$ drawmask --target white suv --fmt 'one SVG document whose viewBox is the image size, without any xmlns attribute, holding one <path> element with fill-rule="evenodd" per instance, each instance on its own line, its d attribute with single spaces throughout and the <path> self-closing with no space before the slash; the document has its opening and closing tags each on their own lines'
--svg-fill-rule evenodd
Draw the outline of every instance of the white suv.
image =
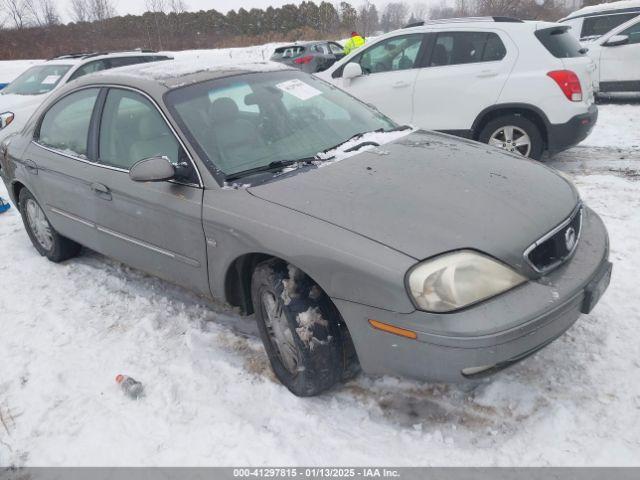
<svg viewBox="0 0 640 480">
<path fill-rule="evenodd" d="M 40 104 L 56 89 L 69 82 L 87 74 L 99 71 L 133 64 L 172 59 L 170 57 L 153 52 L 137 51 L 129 52 L 97 53 L 79 53 L 62 55 L 30 68 L 0 91 L 0 141 L 23 126 Z"/>
<path fill-rule="evenodd" d="M 378 38 L 317 75 L 333 83 L 359 98 L 374 105 L 383 113 L 400 122 L 414 125 L 420 128 L 443 131 L 494 145 L 531 158 L 540 158 L 545 150 L 554 153 L 579 143 L 589 134 L 597 119 L 592 76 L 595 66 L 579 43 L 569 32 L 569 26 L 545 22 L 528 22 L 502 17 L 485 17 L 435 21 L 395 31 Z"/>
</svg>

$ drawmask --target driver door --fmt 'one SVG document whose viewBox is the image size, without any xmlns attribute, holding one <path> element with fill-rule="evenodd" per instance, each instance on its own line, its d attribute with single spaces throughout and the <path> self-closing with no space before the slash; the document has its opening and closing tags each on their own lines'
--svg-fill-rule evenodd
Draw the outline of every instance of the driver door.
<svg viewBox="0 0 640 480">
<path fill-rule="evenodd" d="M 613 91 L 640 91 L 640 16 L 634 20 L 625 24 L 608 35 L 606 40 L 601 44 L 600 61 L 600 88 L 602 92 Z M 616 35 L 623 35 L 628 36 L 628 42 L 622 45 L 608 46 L 607 41 Z"/>
<path fill-rule="evenodd" d="M 210 294 L 208 280 L 206 246 L 201 216 L 203 191 L 197 171 L 180 142 L 155 104 L 140 93 L 128 89 L 110 88 L 105 99 L 98 128 L 95 133 L 98 152 L 92 187 L 97 200 L 96 223 L 99 236 L 100 251 L 127 264 L 203 294 Z M 186 175 L 176 180 L 144 183 L 132 181 L 129 176 L 129 169 L 141 159 L 165 155 L 173 164 L 182 163 L 188 167 Z"/>
<path fill-rule="evenodd" d="M 381 112 L 400 123 L 410 123 L 413 115 L 413 94 L 415 82 L 418 74 L 425 38 L 425 34 L 409 34 L 386 39 L 367 48 L 360 54 L 353 58 L 353 62 L 359 63 L 364 74 L 350 80 L 342 80 L 342 88 L 358 98 L 377 107 Z"/>
</svg>

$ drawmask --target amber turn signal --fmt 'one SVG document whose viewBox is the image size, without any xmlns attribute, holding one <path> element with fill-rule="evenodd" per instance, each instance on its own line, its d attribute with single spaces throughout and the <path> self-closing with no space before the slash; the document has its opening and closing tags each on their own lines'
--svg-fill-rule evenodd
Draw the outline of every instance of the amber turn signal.
<svg viewBox="0 0 640 480">
<path fill-rule="evenodd" d="M 368 321 L 373 328 L 376 329 L 407 338 L 414 339 L 418 338 L 415 332 L 384 323 L 373 319 L 369 319 Z"/>
</svg>

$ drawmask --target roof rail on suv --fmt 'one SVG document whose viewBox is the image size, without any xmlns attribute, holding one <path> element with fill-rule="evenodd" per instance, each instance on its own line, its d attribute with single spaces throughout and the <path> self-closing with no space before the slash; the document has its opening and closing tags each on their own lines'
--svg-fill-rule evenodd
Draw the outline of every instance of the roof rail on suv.
<svg viewBox="0 0 640 480">
<path fill-rule="evenodd" d="M 70 59 L 85 58 L 89 58 L 97 56 L 106 55 L 117 53 L 157 53 L 157 50 L 137 48 L 139 49 L 123 50 L 115 51 L 93 52 L 78 52 L 61 54 L 53 57 L 48 60 L 61 59 Z"/>
<path fill-rule="evenodd" d="M 433 24 L 450 23 L 479 22 L 489 22 L 512 23 L 524 23 L 522 20 L 515 18 L 503 16 L 495 16 L 493 17 L 467 17 L 447 18 L 432 20 L 415 22 L 402 27 L 403 29 L 416 27 Z"/>
</svg>

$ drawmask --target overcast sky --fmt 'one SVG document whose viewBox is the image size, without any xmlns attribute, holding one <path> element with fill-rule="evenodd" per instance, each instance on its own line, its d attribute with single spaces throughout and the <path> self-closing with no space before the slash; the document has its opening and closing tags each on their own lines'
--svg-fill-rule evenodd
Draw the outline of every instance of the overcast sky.
<svg viewBox="0 0 640 480">
<path fill-rule="evenodd" d="M 277 7 L 289 3 L 299 4 L 302 0 L 184 0 L 191 11 L 206 10 L 215 9 L 224 13 L 232 9 L 236 10 L 242 7 L 246 9 L 255 8 L 265 8 L 269 6 Z M 145 0 L 114 0 L 118 14 L 120 15 L 131 14 L 142 14 L 145 10 Z M 54 0 L 59 9 L 62 17 L 67 20 L 69 19 L 69 6 L 72 0 Z M 439 5 L 442 0 L 410 0 L 406 3 L 424 3 L 430 5 Z M 372 0 L 380 8 L 390 0 Z M 359 6 L 364 0 L 349 0 L 352 5 Z M 339 0 L 329 0 L 331 3 L 338 4 Z M 319 4 L 319 0 L 315 1 Z"/>
</svg>

